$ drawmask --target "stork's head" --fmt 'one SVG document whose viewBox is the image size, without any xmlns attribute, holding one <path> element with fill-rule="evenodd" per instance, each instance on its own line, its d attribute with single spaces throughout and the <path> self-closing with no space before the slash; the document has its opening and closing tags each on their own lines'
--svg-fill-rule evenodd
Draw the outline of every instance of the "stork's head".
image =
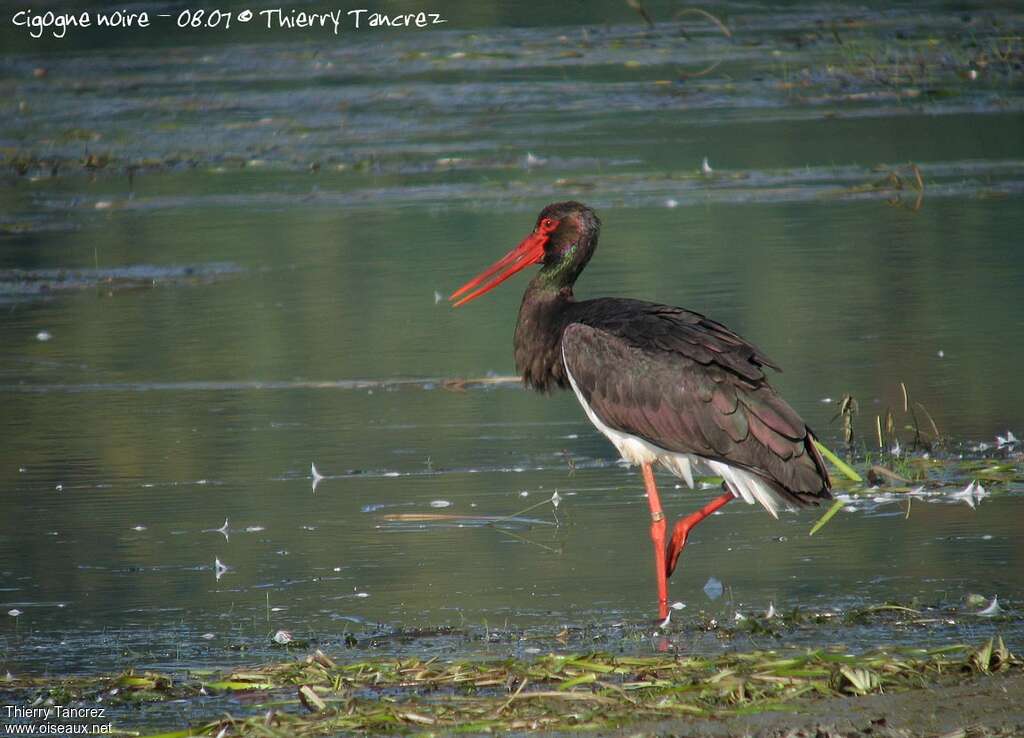
<svg viewBox="0 0 1024 738">
<path fill-rule="evenodd" d="M 579 202 L 567 201 L 548 205 L 540 212 L 533 231 L 517 246 L 486 270 L 462 286 L 449 297 L 457 307 L 486 293 L 531 264 L 543 264 L 540 275 L 556 287 L 571 286 L 589 261 L 596 247 L 600 229 L 600 220 L 592 209 Z"/>
</svg>

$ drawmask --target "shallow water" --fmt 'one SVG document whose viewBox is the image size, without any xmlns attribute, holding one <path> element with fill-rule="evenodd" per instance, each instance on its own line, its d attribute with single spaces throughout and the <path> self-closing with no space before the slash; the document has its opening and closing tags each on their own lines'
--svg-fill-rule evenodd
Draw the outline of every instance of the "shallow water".
<svg viewBox="0 0 1024 738">
<path fill-rule="evenodd" d="M 1016 390 L 1023 351 L 1024 112 L 1019 55 L 963 81 L 978 47 L 1021 27 L 1020 15 L 857 11 L 837 42 L 818 22 L 825 9 L 799 6 L 767 15 L 735 6 L 732 42 L 696 23 L 685 41 L 673 23 L 647 31 L 628 15 L 606 26 L 458 30 L 311 46 L 300 42 L 162 49 L 145 55 L 119 49 L 1 56 L 5 113 L 0 133 L 9 167 L 0 189 L 0 441 L 0 609 L 22 611 L 0 620 L 0 671 L 103 670 L 129 665 L 182 666 L 267 656 L 274 631 L 338 643 L 351 631 L 366 649 L 523 652 L 570 625 L 575 644 L 641 649 L 655 606 L 642 483 L 586 421 L 573 396 L 535 396 L 512 384 L 451 381 L 508 375 L 520 280 L 458 312 L 437 300 L 512 246 L 547 201 L 577 197 L 600 209 L 602 248 L 578 288 L 581 295 L 630 295 L 691 307 L 726 322 L 785 367 L 776 384 L 832 447 L 841 446 L 835 403 L 847 392 L 859 399 L 858 444 L 873 450 L 875 414 L 901 405 L 901 380 L 960 449 L 1024 427 L 1024 397 Z M 719 649 L 696 625 L 768 608 L 838 613 L 892 599 L 935 608 L 936 622 L 910 626 L 872 623 L 789 633 L 790 642 L 948 642 L 1002 632 L 1020 641 L 1022 483 L 995 484 L 976 510 L 953 497 L 971 478 L 961 470 L 924 501 L 859 503 L 813 538 L 805 535 L 818 513 L 772 519 L 738 502 L 697 530 L 672 584 L 680 648 Z M 395 521 L 402 513 L 513 516 L 559 491 L 557 518 L 545 503 L 508 523 Z M 962 612 L 967 594 L 998 595 L 1009 615 L 995 622 Z M 677 493 L 666 476 L 663 495 L 672 513 L 691 511 L 715 491 Z M 84 151 L 111 156 L 111 163 L 83 173 Z M 720 599 L 704 593 L 709 576 L 724 583 Z M 710 61 L 722 63 L 703 77 L 679 80 Z M 12 160 L 27 151 L 27 172 L 18 177 Z M 920 167 L 926 187 L 919 193 L 910 162 Z M 311 462 L 325 478 L 312 488 Z"/>
</svg>

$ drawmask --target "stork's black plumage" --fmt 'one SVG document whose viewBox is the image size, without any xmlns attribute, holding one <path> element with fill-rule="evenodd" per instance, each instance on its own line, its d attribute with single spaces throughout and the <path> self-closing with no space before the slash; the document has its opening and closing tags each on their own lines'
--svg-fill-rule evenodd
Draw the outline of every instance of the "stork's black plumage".
<svg viewBox="0 0 1024 738">
<path fill-rule="evenodd" d="M 763 352 L 720 323 L 685 309 L 636 300 L 612 298 L 575 301 L 572 286 L 596 250 L 601 224 L 594 211 L 577 201 L 551 204 L 540 213 L 534 232 L 502 260 L 451 296 L 456 298 L 476 288 L 457 305 L 479 296 L 531 263 L 543 264 L 524 294 L 514 337 L 516 367 L 526 384 L 540 391 L 572 387 L 594 424 L 616 445 L 625 459 L 642 464 L 652 513 L 652 531 L 658 560 L 660 611 L 666 613 L 665 574 L 670 574 L 691 527 L 735 496 L 763 504 L 774 515 L 777 507 L 813 504 L 831 497 L 829 478 L 808 426 L 769 384 L 764 368 L 779 369 Z M 691 466 L 704 466 L 725 477 L 728 493 L 704 509 L 679 522 L 667 553 L 664 549 L 664 520 L 650 468 L 657 461 L 692 483 Z"/>
</svg>

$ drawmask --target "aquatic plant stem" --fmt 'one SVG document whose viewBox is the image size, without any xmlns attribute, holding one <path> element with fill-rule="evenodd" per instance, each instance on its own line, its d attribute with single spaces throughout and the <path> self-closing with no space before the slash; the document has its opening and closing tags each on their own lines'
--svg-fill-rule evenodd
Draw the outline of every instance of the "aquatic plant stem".
<svg viewBox="0 0 1024 738">
<path fill-rule="evenodd" d="M 863 482 L 862 477 L 851 467 L 843 461 L 832 451 L 818 440 L 814 438 L 814 444 L 817 450 L 837 468 L 841 472 L 851 480 L 857 482 Z"/>
</svg>

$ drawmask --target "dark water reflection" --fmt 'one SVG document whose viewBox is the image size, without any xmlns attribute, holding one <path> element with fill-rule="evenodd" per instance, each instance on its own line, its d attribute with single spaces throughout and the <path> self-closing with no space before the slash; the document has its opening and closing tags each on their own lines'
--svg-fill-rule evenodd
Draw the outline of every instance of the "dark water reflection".
<svg viewBox="0 0 1024 738">
<path fill-rule="evenodd" d="M 667 30 L 645 36 L 628 25 L 600 32 L 580 60 L 558 61 L 559 29 L 485 41 L 494 57 L 430 62 L 485 42 L 457 32 L 395 42 L 423 56 L 407 70 L 386 50 L 380 73 L 349 66 L 345 80 L 317 67 L 301 45 L 215 49 L 211 62 L 172 53 L 145 67 L 101 51 L 52 59 L 51 82 L 4 82 L 12 94 L 32 97 L 31 114 L 2 123 L 5 143 L 77 158 L 82 144 L 49 137 L 76 125 L 94 130 L 127 160 L 186 151 L 194 166 L 170 165 L 127 179 L 119 174 L 8 179 L 0 189 L 4 230 L 0 270 L 84 270 L 50 289 L 25 289 L 24 275 L 0 281 L 0 608 L 23 612 L 0 619 L 0 668 L 14 671 L 217 662 L 260 654 L 277 628 L 325 640 L 434 626 L 550 634 L 569 624 L 613 636 L 646 621 L 655 609 L 642 486 L 635 472 L 620 467 L 570 396 L 538 397 L 509 385 L 453 386 L 440 380 L 511 372 L 510 339 L 521 282 L 457 312 L 436 300 L 516 243 L 546 201 L 576 196 L 598 207 L 605 223 L 600 251 L 579 287 L 583 295 L 627 295 L 684 305 L 712 315 L 755 341 L 786 370 L 776 383 L 813 426 L 838 445 L 834 400 L 849 392 L 860 401 L 859 441 L 870 448 L 875 414 L 899 405 L 902 380 L 945 433 L 966 447 L 1023 426 L 1024 398 L 1015 390 L 1024 354 L 1024 259 L 1020 251 L 1024 149 L 1019 73 L 933 100 L 845 99 L 839 85 L 816 77 L 840 49 L 791 47 L 782 30 L 742 48 L 693 95 L 658 92 L 667 71 L 723 50 L 710 34 L 685 47 Z M 1002 623 L 957 614 L 955 624 L 794 634 L 792 640 L 945 640 L 975 638 L 998 627 L 1020 636 L 1022 485 L 1010 482 L 975 510 L 944 498 L 916 503 L 908 520 L 901 502 L 862 506 L 808 539 L 813 514 L 772 519 L 738 503 L 699 530 L 672 585 L 684 625 L 768 607 L 836 610 L 897 598 L 954 611 L 969 593 L 999 594 L 1012 618 Z M 512 515 L 559 491 L 558 526 L 393 525 L 389 514 Z M 384 650 L 523 651 L 528 641 L 440 637 L 382 641 Z M 922 208 L 911 209 L 917 192 L 857 188 L 918 164 L 928 180 Z M 273 55 L 279 80 L 235 84 L 249 69 L 238 56 Z M 777 89 L 786 74 L 772 49 L 809 74 L 811 99 Z M 203 67 L 202 84 L 138 93 L 137 81 L 191 73 Z M 666 492 L 672 511 L 684 513 L 712 494 Z M 858 43 L 894 43 L 883 15 Z M 136 111 L 131 124 L 100 116 L 114 102 Z M 711 601 L 702 589 L 710 575 L 726 585 L 722 599 Z M 691 628 L 682 647 L 718 648 Z M 961 79 L 936 60 L 936 85 Z M 858 78 L 850 89 L 873 93 L 885 86 Z M 11 71 L 36 63 L 28 57 L 5 57 Z M 703 156 L 711 158 L 716 177 L 696 174 Z M 310 463 L 327 477 L 311 490 Z M 959 490 L 970 478 L 959 473 L 944 492 Z M 549 506 L 528 516 L 554 522 Z M 232 568 L 216 580 L 215 558 Z"/>
</svg>

